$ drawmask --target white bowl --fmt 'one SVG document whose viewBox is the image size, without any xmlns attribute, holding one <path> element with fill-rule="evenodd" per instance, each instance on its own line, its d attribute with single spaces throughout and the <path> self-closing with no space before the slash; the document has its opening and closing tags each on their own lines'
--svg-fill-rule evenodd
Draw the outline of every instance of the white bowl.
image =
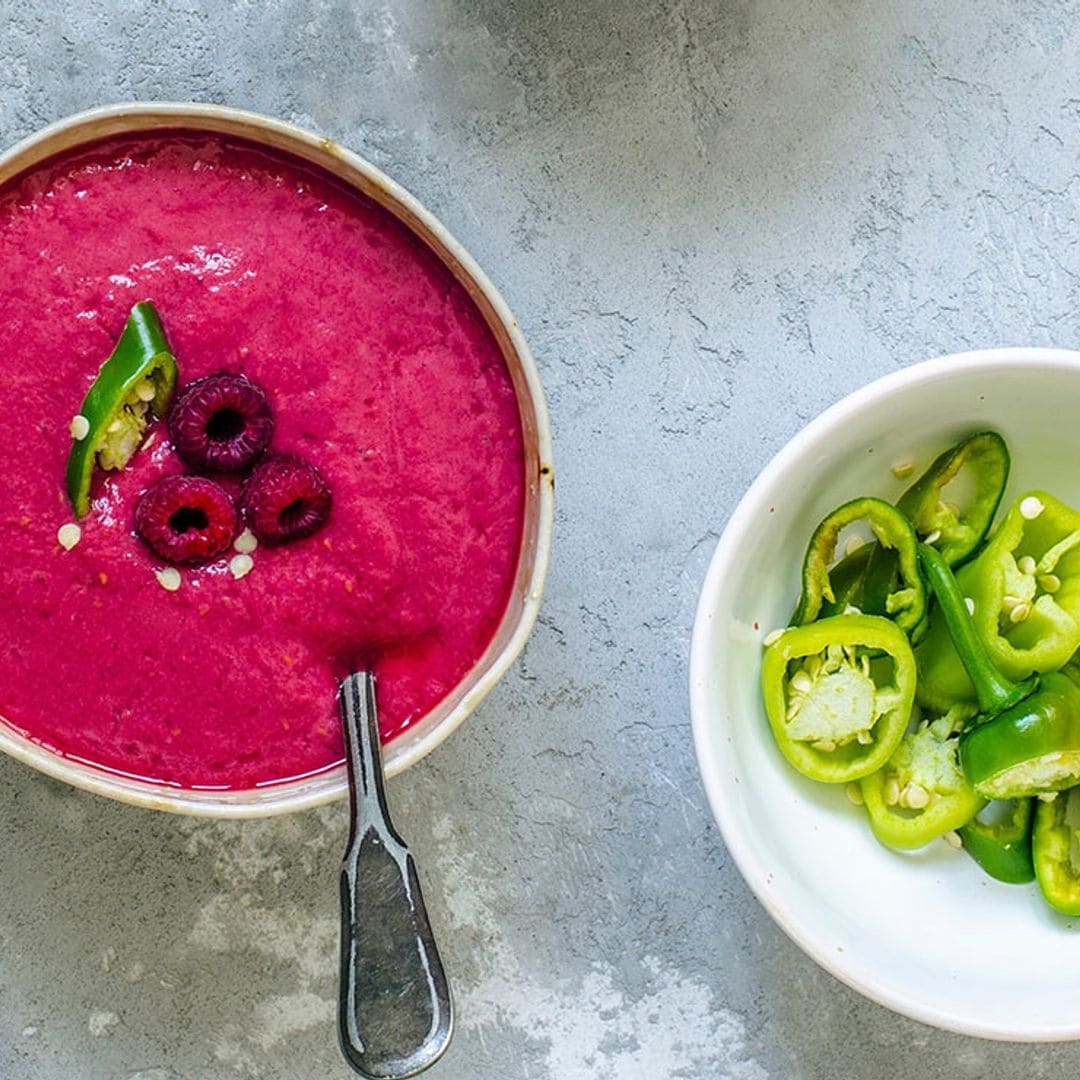
<svg viewBox="0 0 1080 1080">
<path fill-rule="evenodd" d="M 522 649 L 538 613 L 551 543 L 554 483 L 550 426 L 537 369 L 519 327 L 501 296 L 474 260 L 422 204 L 373 165 L 331 140 L 285 122 L 237 109 L 192 103 L 133 103 L 94 109 L 55 123 L 0 154 L 0 184 L 55 155 L 110 135 L 181 128 L 230 134 L 283 151 L 326 170 L 388 210 L 423 240 L 472 296 L 500 347 L 515 389 L 523 427 L 525 454 L 525 500 L 522 546 L 511 599 L 491 643 L 472 669 L 446 699 L 384 747 L 384 765 L 389 776 L 418 761 L 453 732 L 494 686 Z M 347 790 L 344 766 L 308 777 L 251 789 L 196 791 L 163 786 L 112 773 L 59 755 L 22 736 L 0 719 L 0 750 L 52 776 L 79 787 L 148 808 L 213 817 L 255 817 L 303 809 L 340 797 Z"/>
<path fill-rule="evenodd" d="M 817 962 L 860 993 L 907 1016 L 957 1032 L 1004 1040 L 1060 1040 L 1080 1037 L 1077 978 L 1080 967 L 1080 921 L 1055 914 L 1043 901 L 1036 886 L 1006 885 L 989 879 L 968 856 L 939 841 L 906 856 L 881 847 L 869 830 L 864 811 L 848 803 L 843 787 L 809 782 L 787 765 L 773 741 L 759 696 L 761 637 L 785 623 L 797 599 L 801 561 L 811 530 L 828 511 L 856 495 L 873 494 L 892 500 L 911 482 L 894 478 L 890 465 L 911 458 L 920 469 L 960 435 L 989 426 L 1001 432 L 1012 450 L 1013 467 L 1005 502 L 1026 488 L 1041 487 L 1080 508 L 1080 458 L 1076 433 L 1080 414 L 1080 353 L 1044 349 L 998 349 L 947 357 L 912 366 L 868 385 L 814 419 L 767 465 L 735 510 L 718 544 L 702 592 L 692 640 L 690 687 L 694 737 L 703 783 L 728 848 L 755 895 L 786 932 Z"/>
</svg>

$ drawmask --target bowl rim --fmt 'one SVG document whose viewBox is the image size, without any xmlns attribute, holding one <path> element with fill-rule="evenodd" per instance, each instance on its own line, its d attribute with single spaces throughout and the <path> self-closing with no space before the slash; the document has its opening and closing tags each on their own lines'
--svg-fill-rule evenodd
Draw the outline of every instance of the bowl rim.
<svg viewBox="0 0 1080 1080">
<path fill-rule="evenodd" d="M 822 945 L 805 926 L 797 911 L 790 910 L 768 885 L 769 871 L 735 824 L 740 812 L 735 808 L 719 754 L 715 752 L 708 674 L 712 662 L 711 641 L 713 614 L 723 587 L 724 571 L 736 549 L 746 544 L 755 520 L 768 505 L 768 494 L 781 475 L 796 465 L 822 434 L 841 426 L 851 416 L 875 407 L 896 391 L 957 374 L 958 369 L 994 371 L 1015 370 L 1018 365 L 1037 363 L 1075 373 L 1080 362 L 1080 351 L 1056 348 L 1011 346 L 964 351 L 919 362 L 877 378 L 843 397 L 805 424 L 762 468 L 733 510 L 717 542 L 701 588 L 692 631 L 688 676 L 692 735 L 699 772 L 712 814 L 727 848 L 750 890 L 783 932 L 823 969 L 868 999 L 915 1020 L 947 1031 L 998 1041 L 1029 1042 L 1070 1040 L 1080 1036 L 1080 1018 L 1075 1024 L 1043 1027 L 993 1025 L 960 1013 L 929 1006 L 881 982 L 875 982 L 846 968 L 843 957 Z"/>
<path fill-rule="evenodd" d="M 445 702 L 457 698 L 450 710 L 420 737 L 401 743 L 412 727 L 385 746 L 385 772 L 390 777 L 419 761 L 454 732 L 501 678 L 521 652 L 538 616 L 550 555 L 554 516 L 554 475 L 551 427 L 538 369 L 518 323 L 504 299 L 475 260 L 431 211 L 409 192 L 360 155 L 297 124 L 244 109 L 200 102 L 136 101 L 94 107 L 57 120 L 0 152 L 0 185 L 56 155 L 113 135 L 183 128 L 236 136 L 282 151 L 325 170 L 386 209 L 429 248 L 472 297 L 497 341 L 514 381 L 525 444 L 524 510 L 521 546 L 513 591 L 487 650 Z M 57 753 L 0 720 L 0 750 L 47 775 L 77 787 L 140 807 L 213 818 L 253 818 L 308 809 L 342 797 L 348 789 L 344 765 L 254 788 L 225 790 L 181 788 L 133 777 Z M 511 631 L 506 633 L 512 610 L 521 603 Z"/>
</svg>

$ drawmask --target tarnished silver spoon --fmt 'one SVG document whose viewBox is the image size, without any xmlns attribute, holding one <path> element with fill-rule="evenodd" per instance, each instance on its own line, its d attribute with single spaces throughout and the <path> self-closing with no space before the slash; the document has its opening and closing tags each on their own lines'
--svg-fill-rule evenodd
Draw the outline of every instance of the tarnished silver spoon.
<svg viewBox="0 0 1080 1080">
<path fill-rule="evenodd" d="M 377 718 L 374 675 L 362 670 L 347 677 L 339 688 L 339 705 L 344 731 L 351 805 L 350 836 L 340 875 L 341 914 L 341 965 L 338 1030 L 344 1055 L 357 1073 L 372 1080 L 398 1080 L 418 1074 L 439 1059 L 450 1041 L 453 1019 L 450 991 L 423 902 L 414 859 L 390 822 L 386 801 Z"/>
</svg>

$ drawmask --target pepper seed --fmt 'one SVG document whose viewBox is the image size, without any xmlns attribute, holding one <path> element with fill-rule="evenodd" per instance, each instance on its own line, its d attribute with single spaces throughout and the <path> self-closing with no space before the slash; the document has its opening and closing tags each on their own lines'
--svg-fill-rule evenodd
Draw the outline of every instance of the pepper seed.
<svg viewBox="0 0 1080 1080">
<path fill-rule="evenodd" d="M 925 537 L 923 542 L 928 545 L 932 545 L 941 539 L 941 530 L 935 530 Z"/>
<path fill-rule="evenodd" d="M 1009 618 L 1012 623 L 1018 623 L 1027 619 L 1031 613 L 1031 604 L 1024 602 L 1016 604 L 1009 612 Z"/>
<path fill-rule="evenodd" d="M 155 575 L 162 588 L 170 592 L 175 592 L 181 587 L 182 579 L 179 571 L 173 567 L 164 567 L 156 570 Z"/>
<path fill-rule="evenodd" d="M 235 579 L 239 580 L 251 572 L 254 566 L 254 561 L 249 554 L 241 553 L 234 556 L 229 563 L 229 569 Z"/>
<path fill-rule="evenodd" d="M 69 428 L 72 438 L 77 441 L 81 441 L 85 439 L 89 433 L 90 425 L 88 418 L 80 414 L 76 414 L 72 419 Z"/>
<path fill-rule="evenodd" d="M 790 684 L 791 688 L 797 692 L 803 694 L 808 693 L 812 688 L 813 682 L 810 676 L 804 671 L 800 671 L 791 679 Z"/>
<path fill-rule="evenodd" d="M 1049 573 L 1039 576 L 1037 580 L 1039 585 L 1046 593 L 1051 594 L 1055 593 L 1061 588 L 1061 582 L 1059 576 Z"/>
<path fill-rule="evenodd" d="M 1031 555 L 1026 555 L 1017 560 L 1017 567 L 1021 573 L 1030 576 L 1035 574 L 1037 566 L 1035 559 Z"/>
<path fill-rule="evenodd" d="M 954 830 L 951 830 L 943 835 L 943 838 L 949 846 L 955 849 L 961 849 L 963 845 L 960 835 Z"/>
<path fill-rule="evenodd" d="M 930 803 L 930 796 L 926 789 L 917 783 L 909 783 L 904 790 L 903 797 L 908 807 L 912 809 L 923 809 Z"/>
<path fill-rule="evenodd" d="M 904 460 L 896 463 L 892 466 L 891 470 L 894 476 L 898 479 L 903 479 L 911 475 L 914 471 L 915 467 L 914 463 L 908 460 Z"/>
<path fill-rule="evenodd" d="M 862 794 L 860 784 L 853 782 L 846 784 L 845 791 L 848 799 L 853 805 L 860 806 L 864 804 L 864 799 Z"/>
<path fill-rule="evenodd" d="M 239 553 L 244 554 L 250 554 L 256 550 L 258 546 L 258 540 L 254 534 L 249 528 L 245 528 L 237 537 L 233 544 L 234 549 Z M 775 631 L 778 635 L 783 631 Z"/>
<path fill-rule="evenodd" d="M 1019 508 L 1020 515 L 1026 520 L 1034 520 L 1039 517 L 1045 508 L 1044 505 L 1038 497 L 1034 496 L 1028 496 L 1021 501 Z"/>
<path fill-rule="evenodd" d="M 851 536 L 846 542 L 844 550 L 845 555 L 850 556 L 863 547 L 866 542 L 861 536 Z"/>
<path fill-rule="evenodd" d="M 81 536 L 81 527 L 75 523 L 66 523 L 59 528 L 57 534 L 57 540 L 66 551 L 70 551 L 80 542 Z"/>
<path fill-rule="evenodd" d="M 763 646 L 768 647 L 780 639 L 784 632 L 784 629 L 775 629 L 764 637 L 762 642 Z M 243 532 L 234 545 L 238 551 L 242 550 L 239 546 L 241 540 L 244 536 Z M 246 534 L 251 530 L 245 530 Z M 252 540 L 254 538 L 252 533 Z"/>
</svg>

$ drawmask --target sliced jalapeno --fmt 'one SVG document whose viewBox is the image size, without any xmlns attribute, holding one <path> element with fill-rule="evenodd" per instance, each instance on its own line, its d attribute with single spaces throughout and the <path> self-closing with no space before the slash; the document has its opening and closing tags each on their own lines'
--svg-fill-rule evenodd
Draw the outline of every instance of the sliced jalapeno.
<svg viewBox="0 0 1080 1080">
<path fill-rule="evenodd" d="M 988 531 L 1006 486 L 1010 469 L 1010 455 L 1004 440 L 995 431 L 984 431 L 972 435 L 939 455 L 920 478 L 900 497 L 896 505 L 910 520 L 920 539 L 937 534 L 936 545 L 949 565 L 956 566 L 968 559 L 976 550 Z M 963 471 L 971 474 L 974 491 L 964 510 L 942 499 L 943 489 Z"/>
<path fill-rule="evenodd" d="M 80 408 L 82 432 L 75 429 L 66 472 L 67 493 L 78 518 L 89 512 L 89 491 L 95 465 L 110 471 L 125 466 L 140 444 L 151 415 L 160 417 L 168 407 L 176 385 L 177 368 L 158 315 L 151 302 L 143 301 L 134 306 L 112 353 L 101 367 Z"/>
<path fill-rule="evenodd" d="M 1032 829 L 1035 799 L 1030 797 L 1010 800 L 995 807 L 1004 809 L 1004 815 L 995 820 L 983 821 L 977 816 L 958 830 L 963 847 L 988 875 L 1002 882 L 1020 884 L 1032 881 L 1035 876 L 1032 853 Z"/>
<path fill-rule="evenodd" d="M 802 593 L 791 623 L 798 625 L 811 623 L 820 617 L 826 604 L 835 609 L 839 581 L 851 596 L 858 596 L 853 587 L 857 582 L 857 562 L 844 566 L 844 573 L 833 575 L 844 563 L 830 571 L 841 531 L 848 525 L 863 521 L 869 524 L 878 544 L 898 555 L 898 574 L 890 573 L 880 599 L 880 611 L 873 612 L 892 619 L 904 632 L 910 633 L 923 621 L 928 601 L 918 567 L 916 537 L 906 517 L 890 504 L 871 496 L 850 500 L 827 515 L 816 528 L 807 546 L 802 573 Z M 856 577 L 856 582 L 849 582 L 849 577 Z M 849 572 L 854 564 L 854 574 Z"/>
</svg>

